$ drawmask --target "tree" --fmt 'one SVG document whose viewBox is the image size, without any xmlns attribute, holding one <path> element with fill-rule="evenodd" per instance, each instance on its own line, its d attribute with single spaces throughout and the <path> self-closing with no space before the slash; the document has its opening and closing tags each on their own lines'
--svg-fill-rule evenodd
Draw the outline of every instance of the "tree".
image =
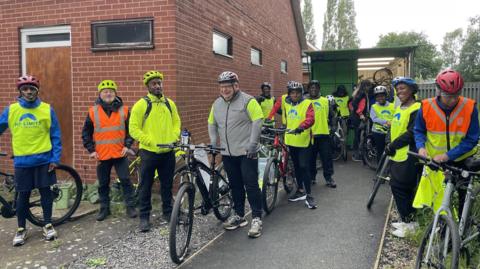
<svg viewBox="0 0 480 269">
<path fill-rule="evenodd" d="M 323 30 L 322 45 L 322 49 L 326 50 L 335 49 L 336 47 L 336 16 L 337 4 L 337 0 L 328 0 L 327 5 L 327 9 L 324 16 Z"/>
<path fill-rule="evenodd" d="M 360 43 L 356 26 L 355 21 L 356 14 L 354 8 L 353 0 L 328 0 L 326 12 L 324 16 L 322 49 L 343 49 L 358 48 Z"/>
<path fill-rule="evenodd" d="M 413 71 L 416 77 L 422 79 L 430 79 L 435 77 L 441 68 L 442 62 L 440 55 L 435 46 L 430 42 L 425 34 L 411 31 L 413 32 L 389 33 L 385 35 L 381 35 L 377 43 L 376 47 L 391 47 L 413 45 L 417 45 L 414 56 L 414 67 Z"/>
<path fill-rule="evenodd" d="M 314 26 L 314 17 L 312 11 L 312 4 L 311 0 L 304 0 L 304 4 L 302 13 L 303 23 L 305 28 L 306 34 L 306 38 L 308 42 L 315 46 L 316 44 L 316 34 Z"/>
<path fill-rule="evenodd" d="M 469 25 L 464 43 L 460 53 L 458 70 L 466 81 L 480 81 L 480 20 L 480 16 L 475 16 L 477 17 L 470 18 L 470 25 Z"/>
<path fill-rule="evenodd" d="M 442 54 L 442 58 L 444 67 L 455 68 L 458 66 L 459 62 L 460 51 L 463 45 L 464 40 L 463 37 L 463 29 L 459 28 L 451 32 L 446 33 L 444 37 L 442 47 L 441 45 Z"/>
</svg>

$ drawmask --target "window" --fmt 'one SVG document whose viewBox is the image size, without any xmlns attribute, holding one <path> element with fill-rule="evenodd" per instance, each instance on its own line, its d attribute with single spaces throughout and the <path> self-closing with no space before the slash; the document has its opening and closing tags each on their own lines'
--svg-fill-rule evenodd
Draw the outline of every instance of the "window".
<svg viewBox="0 0 480 269">
<path fill-rule="evenodd" d="M 262 64 L 262 54 L 261 50 L 257 49 L 252 47 L 251 50 L 251 62 L 252 64 L 261 66 Z"/>
<path fill-rule="evenodd" d="M 44 34 L 28 35 L 27 38 L 29 43 L 45 42 L 64 41 L 70 41 L 70 33 L 53 33 L 51 34 Z"/>
<path fill-rule="evenodd" d="M 287 61 L 283 60 L 281 62 L 281 72 L 283 73 L 287 73 Z"/>
<path fill-rule="evenodd" d="M 213 33 L 213 51 L 215 54 L 219 54 L 225 56 L 232 56 L 232 37 L 222 33 L 215 31 Z"/>
<path fill-rule="evenodd" d="M 111 21 L 105 22 L 95 22 L 91 24 L 92 36 L 92 50 L 105 50 L 128 49 L 149 49 L 154 47 L 153 40 L 153 19 L 136 19 L 134 20 Z"/>
</svg>

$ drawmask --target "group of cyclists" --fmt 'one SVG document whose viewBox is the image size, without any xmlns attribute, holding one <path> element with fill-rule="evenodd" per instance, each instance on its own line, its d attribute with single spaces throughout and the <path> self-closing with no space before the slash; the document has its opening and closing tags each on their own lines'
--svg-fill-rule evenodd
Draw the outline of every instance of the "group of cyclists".
<svg viewBox="0 0 480 269">
<path fill-rule="evenodd" d="M 415 159 L 408 155 L 408 151 L 415 151 L 438 162 L 449 162 L 462 166 L 465 159 L 475 153 L 479 135 L 478 112 L 475 101 L 461 96 L 463 80 L 460 74 L 453 70 L 444 70 L 436 76 L 437 96 L 420 102 L 415 99 L 419 87 L 413 79 L 399 76 L 392 81 L 392 90 L 381 85 L 375 87 L 369 80 L 362 81 L 350 98 L 345 86 L 341 85 L 329 96 L 321 96 L 319 81 L 313 80 L 308 83 L 306 91 L 300 82 L 288 81 L 285 94 L 278 98 L 272 96 L 272 86 L 268 81 L 261 84 L 261 95 L 254 97 L 241 90 L 238 75 L 230 71 L 223 72 L 218 76 L 219 96 L 212 104 L 208 118 L 208 132 L 211 146 L 222 147 L 222 159 L 230 184 L 235 212 L 222 224 L 226 231 L 249 225 L 245 215 L 245 202 L 247 198 L 253 213 L 248 237 L 256 238 L 262 235 L 262 196 L 258 180 L 258 153 L 261 147 L 260 140 L 263 126 L 282 125 L 286 130 L 284 139 L 292 159 L 298 188 L 288 199 L 293 202 L 303 201 L 308 208 L 315 209 L 317 205 L 312 193 L 312 184 L 316 183 L 317 159 L 320 155 L 326 187 L 336 188 L 332 156 L 332 133 L 336 127 L 336 120 L 342 118 L 355 133 L 352 160 L 359 160 L 359 125 L 368 120 L 372 121 L 372 132 L 378 156 L 384 152 L 390 159 L 391 188 L 401 221 L 393 224 L 393 234 L 401 238 L 416 228 L 415 209 L 425 206 L 437 207 L 441 201 L 443 174 L 417 165 Z M 97 174 L 100 205 L 97 221 L 102 221 L 110 215 L 109 183 L 111 171 L 114 166 L 122 185 L 127 215 L 131 218 L 139 217 L 139 230 L 147 233 L 151 228 L 152 186 L 156 171 L 160 180 L 163 218 L 168 222 L 172 211 L 172 195 L 175 154 L 171 149 L 158 147 L 157 144 L 172 144 L 180 138 L 181 120 L 175 103 L 163 94 L 164 75 L 157 70 L 144 73 L 143 82 L 148 92 L 129 109 L 122 101 L 117 84 L 111 80 L 102 80 L 98 86 L 98 98 L 87 113 L 82 132 L 83 144 L 92 159 L 97 160 Z M 59 123 L 52 107 L 38 98 L 40 83 L 34 76 L 26 75 L 17 79 L 18 101 L 8 106 L 0 116 L 0 134 L 10 127 L 14 160 L 18 227 L 13 240 L 13 246 L 24 245 L 27 236 L 26 212 L 30 194 L 33 189 L 39 189 L 45 222 L 43 230 L 45 239 L 52 240 L 58 236 L 51 223 L 52 197 L 49 187 L 56 182 L 54 168 L 60 162 L 61 144 Z M 127 155 L 134 142 L 138 142 L 141 161 L 138 191 L 138 212 L 129 176 Z M 280 122 L 274 121 L 277 113 Z"/>
</svg>

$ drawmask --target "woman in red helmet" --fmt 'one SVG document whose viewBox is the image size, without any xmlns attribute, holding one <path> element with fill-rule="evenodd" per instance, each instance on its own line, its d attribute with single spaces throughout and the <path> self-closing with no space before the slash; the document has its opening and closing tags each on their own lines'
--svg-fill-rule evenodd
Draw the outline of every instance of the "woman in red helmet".
<svg viewBox="0 0 480 269">
<path fill-rule="evenodd" d="M 414 131 L 415 141 L 419 154 L 429 157 L 438 162 L 450 162 L 456 166 L 463 167 L 465 159 L 475 154 L 479 136 L 479 127 L 478 112 L 475 100 L 460 96 L 463 85 L 463 79 L 459 72 L 448 69 L 439 73 L 436 78 L 437 97 L 426 99 L 422 101 L 422 106 L 417 115 Z M 440 207 L 443 196 L 443 189 L 442 185 L 444 177 L 442 172 L 430 170 L 426 165 L 412 206 L 419 208 L 425 206 L 433 206 L 435 211 Z M 464 197 L 464 191 L 459 190 L 461 199 L 459 205 L 463 205 Z"/>
</svg>

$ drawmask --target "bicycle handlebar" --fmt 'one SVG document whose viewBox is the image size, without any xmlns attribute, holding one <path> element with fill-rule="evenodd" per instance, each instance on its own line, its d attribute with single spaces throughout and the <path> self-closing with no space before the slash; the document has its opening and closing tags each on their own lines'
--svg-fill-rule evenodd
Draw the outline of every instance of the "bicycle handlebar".
<svg viewBox="0 0 480 269">
<path fill-rule="evenodd" d="M 269 131 L 280 134 L 284 133 L 288 130 L 285 128 L 274 128 L 266 126 L 263 126 L 263 130 Z"/>
<path fill-rule="evenodd" d="M 180 148 L 193 150 L 198 149 L 203 149 L 210 152 L 220 152 L 226 149 L 224 148 L 218 147 L 210 145 L 205 145 L 207 146 L 201 145 L 188 144 L 184 144 L 177 142 L 170 144 L 157 144 L 158 147 L 163 148 L 167 148 L 171 149 Z"/>
<path fill-rule="evenodd" d="M 476 175 L 476 176 L 480 175 L 480 172 L 469 171 L 446 163 L 439 163 L 428 157 L 425 157 L 415 152 L 409 151 L 408 150 L 408 154 L 412 156 L 417 158 L 422 161 L 426 163 L 424 164 L 435 169 L 439 169 L 443 171 L 448 170 L 452 171 L 453 173 L 461 175 L 462 177 L 466 178 L 470 175 Z"/>
</svg>

